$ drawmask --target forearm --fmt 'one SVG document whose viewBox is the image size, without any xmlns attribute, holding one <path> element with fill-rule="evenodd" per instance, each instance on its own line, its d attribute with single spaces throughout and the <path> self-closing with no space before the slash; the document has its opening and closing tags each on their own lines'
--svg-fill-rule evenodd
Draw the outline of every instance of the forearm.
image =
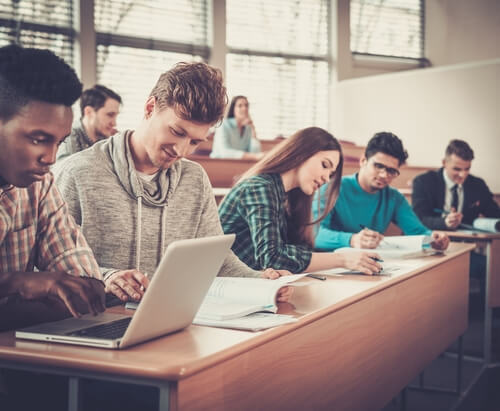
<svg viewBox="0 0 500 411">
<path fill-rule="evenodd" d="M 329 269 L 340 267 L 344 267 L 345 264 L 343 255 L 341 253 L 327 252 L 313 252 L 312 255 L 311 260 L 309 265 L 306 269 L 307 272 L 314 272 Z"/>
<path fill-rule="evenodd" d="M 4 272 L 0 274 L 0 298 L 6 297 L 18 294 L 19 292 L 20 281 L 19 280 L 23 273 L 15 272 Z"/>
<path fill-rule="evenodd" d="M 323 250 L 330 251 L 343 247 L 350 247 L 350 241 L 353 233 L 344 232 L 332 230 L 321 226 L 315 239 L 315 248 Z"/>
<path fill-rule="evenodd" d="M 5 304 L 0 305 L 0 331 L 4 331 L 16 328 L 24 327 L 48 321 L 54 321 L 72 316 L 70 313 L 62 303 L 58 303 L 54 301 L 49 302 L 45 300 L 30 301 L 15 297 L 10 297 Z"/>
<path fill-rule="evenodd" d="M 257 278 L 261 276 L 262 272 L 254 270 L 241 261 L 231 250 L 223 264 L 217 276 L 226 277 L 252 277 Z"/>
</svg>

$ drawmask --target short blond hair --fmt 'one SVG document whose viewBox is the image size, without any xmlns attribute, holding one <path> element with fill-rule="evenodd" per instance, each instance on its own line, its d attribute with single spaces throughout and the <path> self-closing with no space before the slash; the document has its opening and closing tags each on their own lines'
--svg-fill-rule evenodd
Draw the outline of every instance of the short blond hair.
<svg viewBox="0 0 500 411">
<path fill-rule="evenodd" d="M 224 85 L 221 71 L 205 63 L 195 62 L 179 62 L 171 69 L 160 76 L 150 95 L 154 97 L 160 109 L 171 107 L 183 119 L 206 124 L 215 124 L 222 120 L 228 100 L 226 89 Z"/>
</svg>

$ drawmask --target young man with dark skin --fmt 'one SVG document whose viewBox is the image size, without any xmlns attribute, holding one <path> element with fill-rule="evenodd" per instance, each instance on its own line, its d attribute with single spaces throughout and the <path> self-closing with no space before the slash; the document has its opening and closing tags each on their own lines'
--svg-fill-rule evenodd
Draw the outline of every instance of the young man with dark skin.
<svg viewBox="0 0 500 411">
<path fill-rule="evenodd" d="M 6 328 L 67 315 L 79 316 L 82 311 L 98 312 L 104 310 L 104 292 L 97 264 L 79 228 L 75 223 L 55 186 L 53 177 L 48 168 L 54 163 L 57 147 L 70 131 L 72 116 L 71 105 L 80 95 L 81 85 L 73 70 L 63 61 L 47 50 L 24 49 L 17 46 L 0 47 L 0 293 L 0 328 Z"/>
<path fill-rule="evenodd" d="M 432 235 L 432 247 L 439 250 L 446 249 L 449 243 L 449 238 L 444 234 L 437 232 L 432 232 L 421 223 L 402 194 L 396 189 L 390 187 L 390 183 L 399 175 L 399 169 L 405 162 L 408 156 L 399 137 L 389 132 L 381 132 L 375 134 L 368 143 L 364 155 L 360 160 L 360 168 L 357 174 L 342 177 L 340 193 L 334 208 L 322 222 L 318 231 L 315 245 L 318 249 L 330 251 L 342 247 L 366 248 L 371 249 L 376 248 L 384 238 L 383 234 L 391 222 L 395 223 L 406 235 Z"/>
<path fill-rule="evenodd" d="M 0 48 L 0 330 L 12 329 L 39 322 L 54 320 L 72 315 L 77 317 L 86 312 L 96 313 L 104 311 L 104 285 L 93 254 L 56 188 L 53 175 L 48 170 L 54 164 L 57 148 L 70 131 L 72 119 L 71 106 L 81 94 L 81 85 L 74 71 L 62 60 L 48 50 L 26 49 L 12 45 Z M 0 377 L 0 409 L 30 410 L 45 406 L 49 409 L 66 409 L 64 383 L 57 377 L 45 375 L 41 376 L 14 370 L 2 370 Z"/>
<path fill-rule="evenodd" d="M 81 119 L 73 128 L 71 133 L 61 145 L 56 156 L 58 161 L 74 153 L 78 152 L 91 146 L 98 141 L 109 137 L 117 132 L 116 123 L 122 101 L 121 97 L 111 89 L 101 85 L 97 85 L 83 92 L 80 99 Z"/>
</svg>

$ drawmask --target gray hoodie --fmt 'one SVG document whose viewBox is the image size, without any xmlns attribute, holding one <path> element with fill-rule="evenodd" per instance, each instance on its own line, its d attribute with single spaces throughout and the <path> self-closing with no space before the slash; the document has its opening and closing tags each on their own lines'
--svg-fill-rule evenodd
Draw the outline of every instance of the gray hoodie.
<svg viewBox="0 0 500 411">
<path fill-rule="evenodd" d="M 205 172 L 199 164 L 185 159 L 179 160 L 166 170 L 160 171 L 150 183 L 139 178 L 132 159 L 129 144 L 131 131 L 119 133 L 57 163 L 53 169 L 57 185 L 68 205 L 70 212 L 81 226 L 86 239 L 93 251 L 105 278 L 115 271 L 135 268 L 144 273 L 153 274 L 168 244 L 175 240 L 210 236 L 223 234 L 211 185 Z M 257 277 L 262 273 L 251 269 L 237 258 L 231 251 L 219 272 L 219 276 L 234 276 Z"/>
</svg>

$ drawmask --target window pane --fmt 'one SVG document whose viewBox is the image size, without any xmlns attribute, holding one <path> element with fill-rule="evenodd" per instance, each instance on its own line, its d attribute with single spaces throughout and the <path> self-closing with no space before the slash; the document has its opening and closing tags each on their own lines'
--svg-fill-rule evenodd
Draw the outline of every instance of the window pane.
<svg viewBox="0 0 500 411">
<path fill-rule="evenodd" d="M 329 0 L 258 0 L 254 1 L 238 0 L 227 0 L 227 42 L 230 52 L 226 57 L 226 81 L 230 98 L 235 95 L 244 95 L 249 98 L 250 110 L 259 139 L 272 139 L 279 135 L 288 136 L 299 129 L 313 125 L 326 128 L 328 124 L 328 95 L 329 73 L 328 55 L 329 45 L 328 38 Z"/>
<path fill-rule="evenodd" d="M 350 0 L 351 52 L 390 56 L 414 58 L 423 58 L 423 8 L 421 0 L 388 0 L 384 2 L 378 0 Z"/>
<path fill-rule="evenodd" d="M 161 73 L 166 71 L 179 61 L 185 61 L 202 60 L 199 56 L 161 51 L 102 45 L 97 47 L 98 77 L 98 82 L 114 90 L 122 97 L 123 103 L 122 110 L 118 118 L 118 128 L 122 130 L 128 128 L 135 129 L 142 118 L 145 102 Z"/>
<path fill-rule="evenodd" d="M 0 0 L 0 18 L 12 19 L 17 21 L 18 19 L 24 22 L 30 22 L 49 25 L 49 26 L 72 27 L 73 17 L 73 9 L 72 1 L 66 0 Z"/>
<path fill-rule="evenodd" d="M 228 92 L 230 97 L 241 94 L 247 96 L 250 104 L 250 112 L 256 128 L 258 139 L 272 139 L 279 135 L 288 136 L 299 129 L 311 126 L 327 127 L 328 119 L 328 62 L 301 59 L 288 59 L 280 57 L 263 57 L 234 54 L 227 54 L 227 80 Z"/>
<path fill-rule="evenodd" d="M 73 44 L 74 39 L 73 18 L 73 0 L 21 0 L 17 1 L 9 0 L 0 0 L 0 42 L 0 46 L 16 43 L 26 47 L 48 48 L 62 58 L 69 64 L 73 64 L 74 51 Z"/>
<path fill-rule="evenodd" d="M 178 0 L 174 1 L 156 0 L 141 1 L 127 0 L 96 0 L 94 12 L 96 31 L 129 36 L 174 41 L 191 44 L 206 45 L 208 41 L 207 0 Z"/>
<path fill-rule="evenodd" d="M 319 55 L 326 55 L 328 51 L 328 1 L 314 0 L 257 0 L 253 1 L 241 0 L 227 0 L 227 43 L 229 47 L 237 49 L 247 49 L 290 54 Z"/>
</svg>

